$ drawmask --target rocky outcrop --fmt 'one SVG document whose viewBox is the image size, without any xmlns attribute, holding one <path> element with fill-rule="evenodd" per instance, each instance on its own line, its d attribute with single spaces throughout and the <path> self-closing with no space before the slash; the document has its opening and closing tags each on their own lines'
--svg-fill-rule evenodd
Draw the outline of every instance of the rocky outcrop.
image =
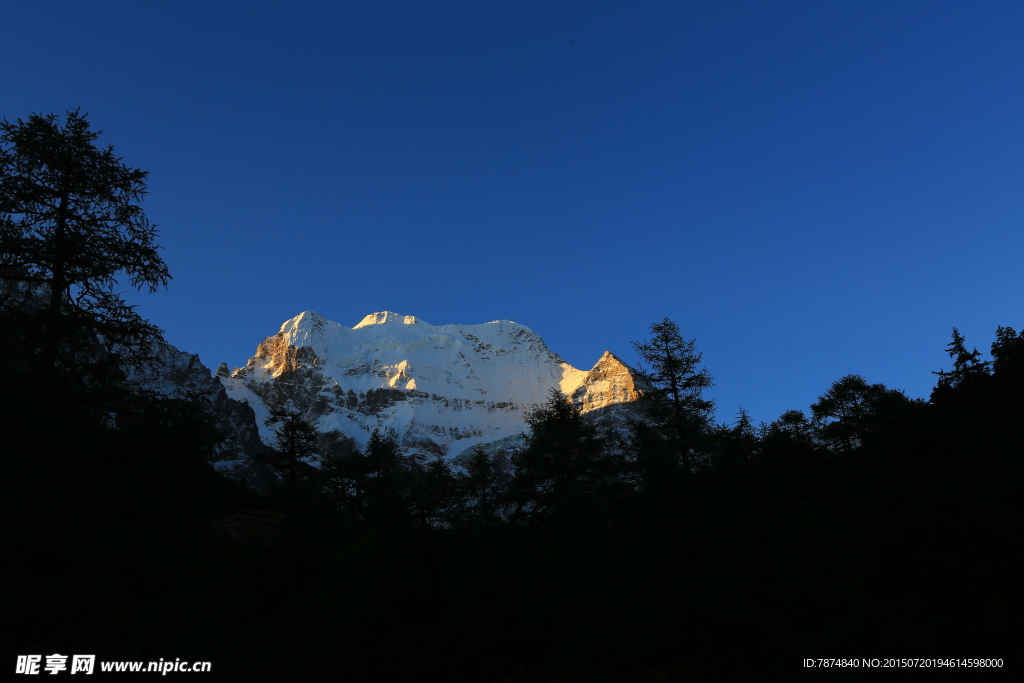
<svg viewBox="0 0 1024 683">
<path fill-rule="evenodd" d="M 164 342 L 153 351 L 153 363 L 145 369 L 137 370 L 127 378 L 130 383 L 140 388 L 157 392 L 173 398 L 185 399 L 196 402 L 212 419 L 215 427 L 224 440 L 215 447 L 213 465 L 221 471 L 235 471 L 240 467 L 249 467 L 253 456 L 269 449 L 260 436 L 255 413 L 248 403 L 231 398 L 219 378 L 227 375 L 226 366 L 222 363 L 216 376 L 201 362 L 198 355 L 181 351 Z"/>
<path fill-rule="evenodd" d="M 605 351 L 593 368 L 584 376 L 579 387 L 572 391 L 570 395 L 573 401 L 581 406 L 584 413 L 618 404 L 627 404 L 638 399 L 647 386 L 638 373 L 609 351 Z"/>
</svg>

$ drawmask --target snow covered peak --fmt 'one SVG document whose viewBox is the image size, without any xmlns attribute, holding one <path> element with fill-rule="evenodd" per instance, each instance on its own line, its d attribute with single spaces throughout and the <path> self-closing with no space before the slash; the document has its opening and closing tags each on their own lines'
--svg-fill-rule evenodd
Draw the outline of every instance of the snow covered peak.
<svg viewBox="0 0 1024 683">
<path fill-rule="evenodd" d="M 221 378 L 231 397 L 247 402 L 260 417 L 285 406 L 305 412 L 323 436 L 364 447 L 374 430 L 393 435 L 407 452 L 428 456 L 456 453 L 473 445 L 516 435 L 525 428 L 527 416 L 548 400 L 549 391 L 555 387 L 578 403 L 587 411 L 634 400 L 639 394 L 629 367 L 607 352 L 590 371 L 574 368 L 548 348 L 539 336 L 524 325 L 505 320 L 469 325 L 432 325 L 417 318 L 384 311 L 365 316 L 354 328 L 344 327 L 308 310 L 284 323 L 277 335 L 265 339 L 245 367 Z M 269 442 L 273 435 L 263 430 Z"/>
<path fill-rule="evenodd" d="M 278 336 L 285 345 L 297 347 L 314 347 L 316 353 L 323 353 L 332 338 L 338 334 L 343 333 L 340 325 L 328 320 L 316 312 L 307 310 L 283 323 L 279 331 Z"/>
<path fill-rule="evenodd" d="M 300 334 L 305 331 L 322 328 L 324 324 L 329 322 L 326 318 L 313 311 L 307 310 L 288 320 L 283 323 L 279 331 L 280 334 L 291 335 Z"/>
<path fill-rule="evenodd" d="M 366 316 L 352 329 L 357 329 L 373 325 L 379 325 L 393 323 L 397 323 L 409 325 L 420 323 L 422 321 L 413 316 L 403 316 L 393 312 L 387 311 L 376 312 Z"/>
</svg>

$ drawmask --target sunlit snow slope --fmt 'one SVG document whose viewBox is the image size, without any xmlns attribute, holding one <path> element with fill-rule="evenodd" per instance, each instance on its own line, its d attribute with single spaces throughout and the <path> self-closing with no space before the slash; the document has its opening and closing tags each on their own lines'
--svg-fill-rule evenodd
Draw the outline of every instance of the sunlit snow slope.
<svg viewBox="0 0 1024 683">
<path fill-rule="evenodd" d="M 589 373 L 569 366 L 527 327 L 507 320 L 474 325 L 432 325 L 413 317 L 383 311 L 369 315 L 350 329 L 308 310 L 283 324 L 279 332 L 261 343 L 246 366 L 220 378 L 231 397 L 245 401 L 255 410 L 264 441 L 271 444 L 273 435 L 262 423 L 273 409 L 301 410 L 319 429 L 323 450 L 340 452 L 365 445 L 374 429 L 394 436 L 406 454 L 421 458 L 455 455 L 476 444 L 511 436 L 525 430 L 524 417 L 546 401 L 551 388 L 557 388 L 588 411 L 634 400 L 638 394 L 633 371 L 607 351 Z"/>
</svg>

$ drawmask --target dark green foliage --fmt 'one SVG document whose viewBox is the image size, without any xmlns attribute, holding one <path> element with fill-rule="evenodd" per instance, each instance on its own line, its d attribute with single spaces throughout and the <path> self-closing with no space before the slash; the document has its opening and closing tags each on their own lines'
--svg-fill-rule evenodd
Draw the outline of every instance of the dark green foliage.
<svg viewBox="0 0 1024 683">
<path fill-rule="evenodd" d="M 145 363 L 151 348 L 160 338 L 160 330 L 140 317 L 116 292 L 119 277 L 125 277 L 133 287 L 153 290 L 168 283 L 169 273 L 157 250 L 155 226 L 150 225 L 139 204 L 146 193 L 146 172 L 124 165 L 111 146 L 97 148 L 95 141 L 100 133 L 91 131 L 86 116 L 72 109 L 62 124 L 56 115 L 33 114 L 25 120 L 0 122 L 0 277 L 7 281 L 7 296 L 2 299 L 6 314 L 39 346 L 28 358 L 42 369 L 42 380 L 49 380 L 58 369 L 95 383 L 113 359 L 116 365 Z M 101 347 L 102 355 L 82 346 Z"/>
<path fill-rule="evenodd" d="M 364 508 L 366 500 L 367 482 L 370 475 L 369 461 L 361 452 L 356 451 L 345 454 L 328 457 L 321 460 L 321 480 L 325 496 L 330 502 L 332 508 L 347 518 L 360 521 L 364 520 Z"/>
<path fill-rule="evenodd" d="M 697 463 L 697 452 L 711 426 L 714 402 L 702 397 L 704 390 L 712 386 L 713 381 L 708 371 L 700 366 L 702 355 L 696 351 L 696 340 L 686 340 L 682 337 L 678 325 L 666 317 L 662 322 L 653 324 L 650 329 L 652 336 L 647 342 L 634 342 L 633 346 L 646 365 L 642 372 L 643 378 L 654 388 L 643 397 L 649 423 L 657 427 L 656 433 L 667 440 L 664 449 L 677 455 L 685 474 L 691 472 Z M 649 431 L 639 437 L 650 443 L 655 434 Z"/>
<path fill-rule="evenodd" d="M 321 460 L 319 475 L 322 497 L 329 503 L 328 507 L 350 523 L 367 524 L 381 529 L 392 530 L 412 525 L 411 513 L 419 499 L 412 496 L 412 487 L 414 480 L 413 467 L 400 455 L 398 446 L 394 440 L 374 429 L 364 454 L 356 450 L 345 454 L 326 457 Z"/>
<path fill-rule="evenodd" d="M 1018 335 L 1013 328 L 999 327 L 996 333 L 996 339 L 991 348 L 991 354 L 993 358 L 991 384 L 991 404 L 994 417 L 1003 429 L 1013 429 L 1019 444 L 1024 441 L 1024 329 Z"/>
<path fill-rule="evenodd" d="M 709 464 L 714 468 L 723 469 L 741 469 L 751 464 L 760 457 L 759 435 L 747 411 L 741 408 L 738 413 L 736 422 L 731 426 L 723 425 L 714 431 L 711 439 L 713 456 Z"/>
<path fill-rule="evenodd" d="M 819 436 L 828 447 L 835 451 L 850 452 L 861 447 L 865 439 L 908 409 L 911 402 L 901 391 L 889 389 L 882 384 L 868 384 L 861 375 L 846 375 L 835 382 L 811 407 Z"/>
<path fill-rule="evenodd" d="M 992 361 L 981 361 L 978 351 L 966 352 L 963 338 L 955 328 L 948 352 L 954 360 L 954 368 L 951 372 L 938 371 L 939 380 L 931 396 L 931 403 L 935 409 L 938 429 L 944 431 L 954 426 L 983 435 L 981 442 L 973 444 L 947 440 L 945 445 L 978 450 L 977 457 L 986 459 L 997 444 L 1019 442 L 1024 438 L 1024 334 L 1019 335 L 1011 327 L 999 327 L 996 331 L 996 338 L 991 347 Z"/>
<path fill-rule="evenodd" d="M 766 427 L 760 438 L 760 463 L 765 466 L 776 468 L 787 469 L 808 465 L 822 455 L 822 449 L 816 441 L 814 427 L 803 412 L 798 410 L 789 410 Z"/>
<path fill-rule="evenodd" d="M 991 346 L 992 364 L 992 374 L 997 377 L 1006 378 L 1006 381 L 1011 382 L 1024 378 L 1024 329 L 1018 335 L 1012 327 L 998 327 L 996 331 L 996 340 Z"/>
<path fill-rule="evenodd" d="M 73 109 L 61 120 L 55 115 L 34 114 L 23 120 L 0 122 L 0 324 L 0 371 L 6 382 L 0 413 L 9 426 L 10 444 L 29 443 L 37 455 L 60 459 L 77 453 L 80 460 L 130 458 L 160 452 L 204 461 L 218 438 L 195 400 L 175 400 L 129 385 L 127 374 L 151 363 L 162 341 L 159 329 L 140 317 L 116 292 L 121 281 L 153 291 L 169 282 L 168 269 L 159 256 L 155 227 L 149 224 L 139 204 L 146 193 L 146 172 L 124 165 L 111 146 L 99 147 L 85 115 Z M 106 444 L 87 456 L 88 444 Z"/>
<path fill-rule="evenodd" d="M 963 396 L 976 394 L 981 388 L 989 374 L 990 364 L 981 360 L 981 355 L 976 348 L 968 352 L 965 345 L 965 339 L 959 332 L 954 326 L 952 335 L 952 339 L 946 351 L 954 361 L 954 369 L 948 372 L 944 371 L 935 372 L 939 379 L 932 395 L 932 402 L 942 403 L 946 397 L 954 393 Z"/>
<path fill-rule="evenodd" d="M 426 465 L 413 481 L 411 493 L 413 511 L 421 528 L 444 528 L 452 526 L 460 519 L 463 507 L 459 480 L 455 475 L 448 461 L 443 457 L 437 457 Z"/>
<path fill-rule="evenodd" d="M 412 523 L 409 517 L 409 490 L 412 478 L 409 468 L 400 455 L 398 445 L 393 439 L 374 429 L 366 449 L 367 475 L 365 485 L 365 513 L 367 521 L 386 529 L 404 528 Z"/>
<path fill-rule="evenodd" d="M 489 525 L 497 522 L 501 490 L 498 466 L 481 446 L 477 446 L 471 453 L 465 467 L 467 472 L 461 483 L 465 494 L 467 510 L 466 515 L 471 524 Z"/>
<path fill-rule="evenodd" d="M 137 205 L 145 193 L 145 172 L 124 166 L 110 148 L 97 148 L 85 117 L 72 110 L 62 123 L 51 114 L 0 124 L 0 432 L 3 436 L 0 497 L 10 509 L 7 541 L 20 548 L 18 560 L 5 564 L 19 590 L 3 607 L 22 647 L 43 651 L 47 639 L 130 654 L 120 643 L 167 626 L 145 607 L 155 584 L 166 586 L 169 606 L 188 593 L 175 579 L 187 576 L 198 556 L 194 539 L 183 540 L 212 520 L 254 500 L 252 494 L 217 475 L 206 460 L 219 437 L 196 401 L 172 399 L 126 385 L 126 371 L 149 364 L 160 339 L 159 329 L 139 317 L 117 294 L 118 279 L 153 290 L 170 278 L 154 243 L 156 234 Z M 113 633 L 107 614 L 124 624 L 124 634 Z"/>
<path fill-rule="evenodd" d="M 631 438 L 629 445 L 630 460 L 629 478 L 637 490 L 650 499 L 664 499 L 675 495 L 683 485 L 684 471 L 678 450 L 665 433 L 661 426 L 644 421 L 636 421 L 630 425 Z"/>
<path fill-rule="evenodd" d="M 525 446 L 512 457 L 515 474 L 510 491 L 518 514 L 527 516 L 564 515 L 575 509 L 586 509 L 598 501 L 600 494 L 604 493 L 617 477 L 613 460 L 607 452 L 596 428 L 582 418 L 580 407 L 569 400 L 557 389 L 552 389 L 547 404 L 526 418 L 530 429 Z"/>
<path fill-rule="evenodd" d="M 275 425 L 275 448 L 268 453 L 257 456 L 258 460 L 267 464 L 282 478 L 286 499 L 291 510 L 307 505 L 312 501 L 315 491 L 314 487 L 319 478 L 308 460 L 318 458 L 318 435 L 313 425 L 300 413 L 293 411 L 281 411 L 273 413 L 266 421 L 267 426 Z"/>
</svg>

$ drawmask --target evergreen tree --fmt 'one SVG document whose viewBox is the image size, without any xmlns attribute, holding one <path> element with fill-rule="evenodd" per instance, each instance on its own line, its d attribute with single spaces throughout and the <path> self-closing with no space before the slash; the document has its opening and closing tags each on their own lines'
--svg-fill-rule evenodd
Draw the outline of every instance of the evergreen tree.
<svg viewBox="0 0 1024 683">
<path fill-rule="evenodd" d="M 427 529 L 439 526 L 450 526 L 455 522 L 461 507 L 459 482 L 450 465 L 442 455 L 427 464 L 413 484 L 412 492 L 413 506 L 421 528 Z"/>
<path fill-rule="evenodd" d="M 682 337 L 678 325 L 666 317 L 662 322 L 653 324 L 650 329 L 653 337 L 648 341 L 632 343 L 635 349 L 647 366 L 640 372 L 653 389 L 644 398 L 649 423 L 655 426 L 662 437 L 668 441 L 666 450 L 681 463 L 684 472 L 690 472 L 694 466 L 694 453 L 702 438 L 709 431 L 714 407 L 713 401 L 703 398 L 703 391 L 714 384 L 709 372 L 700 366 L 702 355 L 696 351 L 696 340 L 686 340 Z M 643 436 L 650 442 L 653 435 L 649 430 Z"/>
<path fill-rule="evenodd" d="M 480 444 L 473 449 L 465 466 L 467 474 L 462 483 L 469 506 L 468 512 L 472 521 L 485 525 L 494 522 L 498 517 L 499 486 L 497 466 Z"/>
<path fill-rule="evenodd" d="M 748 412 L 741 407 L 737 414 L 737 419 L 733 426 L 723 425 L 716 430 L 715 439 L 715 451 L 712 465 L 720 469 L 735 469 L 744 467 L 756 459 L 760 439 Z"/>
<path fill-rule="evenodd" d="M 31 114 L 26 120 L 0 121 L 0 279 L 6 280 L 3 308 L 36 347 L 29 360 L 39 364 L 43 381 L 53 378 L 59 369 L 96 380 L 98 360 L 136 366 L 145 363 L 161 331 L 140 317 L 117 293 L 118 278 L 124 276 L 133 287 L 155 290 L 171 278 L 155 244 L 156 230 L 147 220 L 139 203 L 146 193 L 147 172 L 124 165 L 111 146 L 99 147 L 94 143 L 101 133 L 91 131 L 85 114 L 72 109 L 61 123 L 56 115 Z M 82 346 L 102 346 L 104 353 L 82 352 Z"/>
<path fill-rule="evenodd" d="M 819 447 L 816 442 L 814 426 L 802 410 L 788 410 L 766 428 L 760 440 L 760 462 L 769 467 L 779 467 L 787 469 L 807 463 L 819 455 Z"/>
<path fill-rule="evenodd" d="M 977 348 L 967 352 L 964 338 L 954 326 L 950 344 L 947 348 L 947 352 L 954 362 L 953 371 L 938 371 L 933 373 L 940 377 L 930 399 L 938 405 L 951 401 L 959 401 L 954 397 L 960 397 L 960 401 L 968 403 L 977 403 L 985 389 L 990 371 L 991 364 L 981 360 L 981 355 Z"/>
<path fill-rule="evenodd" d="M 370 473 L 368 458 L 358 450 L 324 458 L 321 463 L 321 478 L 324 494 L 344 516 L 361 521 L 365 520 L 364 510 L 366 501 L 367 484 Z"/>
<path fill-rule="evenodd" d="M 375 429 L 372 433 L 366 449 L 366 465 L 367 471 L 366 488 L 366 516 L 368 520 L 386 529 L 394 529 L 404 525 L 408 520 L 408 502 L 410 478 L 409 470 L 399 452 L 398 444 L 392 439 Z"/>
<path fill-rule="evenodd" d="M 617 477 L 596 427 L 583 419 L 580 406 L 570 401 L 556 388 L 552 388 L 546 404 L 526 419 L 530 429 L 525 446 L 514 455 L 513 462 L 516 473 L 512 483 L 512 494 L 519 512 L 531 515 L 559 514 L 594 506 L 596 493 Z"/>
<path fill-rule="evenodd" d="M 381 433 L 378 429 L 374 429 L 368 442 L 366 451 L 367 465 L 370 478 L 374 479 L 380 482 L 397 482 L 402 465 L 397 442 Z"/>
<path fill-rule="evenodd" d="M 1012 327 L 1005 327 L 999 326 L 996 331 L 996 341 L 992 343 L 991 351 L 992 361 L 991 368 L 993 376 L 998 376 L 1019 378 L 1024 376 L 1024 328 L 1018 335 Z"/>
<path fill-rule="evenodd" d="M 155 243 L 157 234 L 139 206 L 146 193 L 147 172 L 126 166 L 110 146 L 96 145 L 100 132 L 91 131 L 87 116 L 73 109 L 61 120 L 55 115 L 32 114 L 26 120 L 0 121 L 0 318 L 5 330 L 0 367 L 17 399 L 0 412 L 46 442 L 42 449 L 54 455 L 74 453 L 78 448 L 63 442 L 63 434 L 74 432 L 78 441 L 124 441 L 131 432 L 144 439 L 147 431 L 139 425 L 178 425 L 181 434 L 193 433 L 196 439 L 174 439 L 178 443 L 193 442 L 198 453 L 209 451 L 216 439 L 193 405 L 128 385 L 128 374 L 153 362 L 162 341 L 161 330 L 142 318 L 122 299 L 116 288 L 125 280 L 137 289 L 157 290 L 171 278 Z M 114 458 L 116 447 L 96 449 Z M 60 429 L 52 429 L 52 420 L 60 421 Z M 145 451 L 137 446 L 126 452 Z"/>
<path fill-rule="evenodd" d="M 991 365 L 992 373 L 991 379 L 993 399 L 1007 418 L 1013 419 L 1019 424 L 1024 423 L 1024 329 L 1018 335 L 1012 327 L 998 327 L 996 333 L 996 341 L 992 344 L 991 353 L 993 360 Z"/>
<path fill-rule="evenodd" d="M 869 435 L 876 434 L 884 424 L 897 421 L 914 403 L 898 390 L 889 389 L 882 384 L 868 384 L 861 375 L 846 375 L 835 382 L 811 407 L 820 439 L 833 450 L 847 452 L 858 449 Z"/>
<path fill-rule="evenodd" d="M 313 467 L 305 461 L 318 456 L 318 436 L 314 427 L 301 413 L 286 410 L 274 412 L 266 421 L 266 425 L 279 425 L 275 430 L 275 450 L 259 458 L 270 465 L 284 480 L 286 495 L 289 507 L 296 509 L 309 499 L 311 492 L 309 488 L 314 475 Z"/>
<path fill-rule="evenodd" d="M 930 400 L 941 412 L 943 420 L 956 422 L 972 430 L 986 433 L 988 438 L 1011 440 L 1024 433 L 1024 382 L 1024 331 L 1019 336 L 1013 328 L 999 326 L 996 331 L 996 338 L 991 347 L 992 361 L 982 361 L 977 349 L 967 353 L 962 337 L 954 328 L 954 338 L 947 351 L 954 360 L 954 370 L 936 372 L 939 378 Z"/>
</svg>

